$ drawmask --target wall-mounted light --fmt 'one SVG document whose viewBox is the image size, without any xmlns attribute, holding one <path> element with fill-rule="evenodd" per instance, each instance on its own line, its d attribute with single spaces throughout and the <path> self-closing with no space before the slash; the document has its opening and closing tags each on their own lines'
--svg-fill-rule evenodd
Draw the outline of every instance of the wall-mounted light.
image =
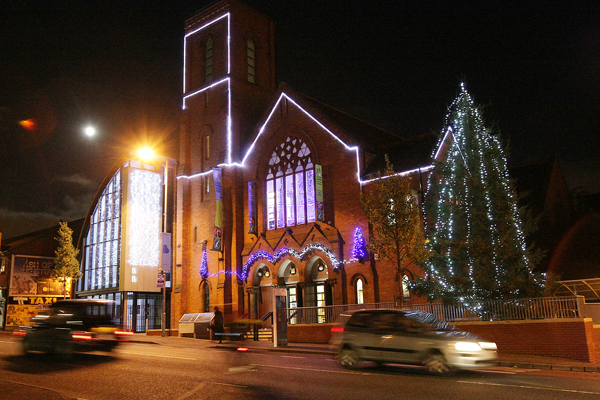
<svg viewBox="0 0 600 400">
<path fill-rule="evenodd" d="M 260 277 L 262 277 L 263 274 L 262 271 L 260 271 L 256 274 Z"/>
<path fill-rule="evenodd" d="M 270 277 L 270 271 L 267 269 L 264 274 L 266 278 Z"/>
<path fill-rule="evenodd" d="M 290 269 L 290 273 L 291 275 L 295 275 L 297 271 L 296 272 L 296 267 L 294 266 L 293 265 Z"/>
<path fill-rule="evenodd" d="M 320 264 L 318 267 L 318 271 L 320 272 L 324 271 L 325 267 L 323 264 Z"/>
</svg>

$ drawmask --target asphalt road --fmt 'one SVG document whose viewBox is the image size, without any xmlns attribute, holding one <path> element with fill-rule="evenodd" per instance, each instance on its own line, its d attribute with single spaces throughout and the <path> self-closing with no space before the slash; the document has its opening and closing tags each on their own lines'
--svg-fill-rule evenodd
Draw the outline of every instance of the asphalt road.
<svg viewBox="0 0 600 400">
<path fill-rule="evenodd" d="M 133 343 L 124 344 L 111 354 L 97 353 L 77 355 L 67 362 L 57 361 L 52 355 L 38 354 L 26 357 L 20 355 L 18 343 L 12 336 L 0 339 L 0 398 L 13 400 L 30 399 L 84 399 L 88 400 L 111 399 L 320 399 L 516 399 L 600 399 L 600 374 L 516 369 L 496 367 L 477 372 L 462 372 L 450 377 L 430 376 L 419 368 L 396 366 L 369 366 L 357 371 L 343 370 L 330 356 L 250 351 L 244 353 L 220 347 L 201 348 Z"/>
</svg>

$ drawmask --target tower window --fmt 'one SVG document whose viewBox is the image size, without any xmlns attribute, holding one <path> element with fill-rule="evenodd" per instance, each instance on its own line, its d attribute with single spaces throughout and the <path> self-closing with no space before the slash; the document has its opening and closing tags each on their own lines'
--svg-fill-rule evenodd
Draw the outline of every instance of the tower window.
<svg viewBox="0 0 600 400">
<path fill-rule="evenodd" d="M 267 204 L 267 226 L 268 230 L 290 226 L 299 225 L 316 221 L 315 182 L 315 171 L 310 150 L 303 141 L 290 135 L 286 140 L 278 145 L 270 157 L 266 180 Z"/>
<path fill-rule="evenodd" d="M 209 83 L 212 82 L 213 76 L 212 77 L 213 71 L 213 39 L 209 38 L 206 43 L 205 52 L 205 83 Z"/>
<path fill-rule="evenodd" d="M 205 158 L 207 161 L 210 157 L 210 135 L 206 135 L 205 138 Z"/>
<path fill-rule="evenodd" d="M 249 83 L 255 83 L 255 49 L 254 44 L 252 40 L 248 39 L 247 42 L 247 79 Z"/>
</svg>

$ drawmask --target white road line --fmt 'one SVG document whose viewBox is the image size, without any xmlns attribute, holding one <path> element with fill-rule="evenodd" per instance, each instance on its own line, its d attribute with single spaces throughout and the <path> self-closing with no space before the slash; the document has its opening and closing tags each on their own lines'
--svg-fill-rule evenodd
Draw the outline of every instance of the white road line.
<svg viewBox="0 0 600 400">
<path fill-rule="evenodd" d="M 341 374 L 366 375 L 372 375 L 371 373 L 361 372 L 344 371 L 338 370 L 328 370 L 309 368 L 291 367 L 287 366 L 273 365 L 251 364 L 258 367 L 281 369 L 299 370 L 303 371 L 320 372 L 325 372 Z"/>
<path fill-rule="evenodd" d="M 203 389 L 206 383 L 205 382 L 201 382 L 201 383 L 191 390 L 178 397 L 175 399 L 173 400 L 183 400 L 187 398 L 188 398 L 202 389 Z"/>
<path fill-rule="evenodd" d="M 129 354 L 143 356 L 157 357 L 164 358 L 176 359 L 187 360 L 192 360 L 194 361 L 198 359 L 196 358 L 185 357 L 173 356 L 161 355 L 150 353 L 141 353 L 126 351 L 120 351 L 117 353 Z"/>
<path fill-rule="evenodd" d="M 307 357 L 291 356 L 280 356 L 283 358 L 301 359 L 303 359 Z"/>
<path fill-rule="evenodd" d="M 462 383 L 480 385 L 518 388 L 538 390 L 550 391 L 583 394 L 589 394 L 600 395 L 600 392 L 594 392 L 577 390 L 569 389 L 551 388 L 545 387 L 539 387 L 523 385 L 519 385 L 503 384 L 483 382 L 461 381 L 456 382 Z"/>
</svg>

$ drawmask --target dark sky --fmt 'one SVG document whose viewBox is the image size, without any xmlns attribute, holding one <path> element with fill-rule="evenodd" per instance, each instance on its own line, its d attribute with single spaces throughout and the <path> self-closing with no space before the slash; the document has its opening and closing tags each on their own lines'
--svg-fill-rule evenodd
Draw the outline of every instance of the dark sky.
<svg viewBox="0 0 600 400">
<path fill-rule="evenodd" d="M 497 127 L 509 148 L 511 164 L 557 155 L 571 189 L 581 186 L 592 193 L 600 191 L 600 38 L 600 1 L 466 1 L 248 0 L 249 4 L 273 19 L 276 25 L 278 81 L 285 81 L 299 91 L 392 132 L 409 136 L 442 129 L 447 109 L 464 81 L 475 102 L 485 106 L 483 112 L 488 125 Z M 179 1 L 82 1 L 3 1 L 0 26 L 0 230 L 6 238 L 85 216 L 95 190 L 119 154 L 145 141 L 160 142 L 179 130 L 183 29 L 184 20 L 211 2 L 199 0 Z M 90 122 L 100 131 L 94 141 L 82 136 L 82 128 Z M 37 130 L 25 130 L 17 121 L 36 120 Z"/>
</svg>

